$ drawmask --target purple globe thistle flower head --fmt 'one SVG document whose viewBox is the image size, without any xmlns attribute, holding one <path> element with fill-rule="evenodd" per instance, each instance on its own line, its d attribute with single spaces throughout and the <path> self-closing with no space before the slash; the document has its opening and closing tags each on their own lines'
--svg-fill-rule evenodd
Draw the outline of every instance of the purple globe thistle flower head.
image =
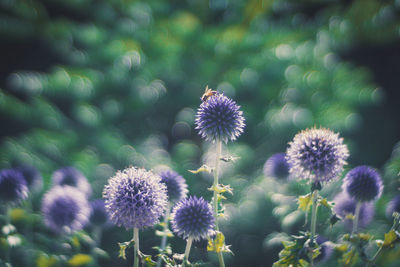
<svg viewBox="0 0 400 267">
<path fill-rule="evenodd" d="M 362 202 L 366 202 L 375 200 L 380 198 L 383 190 L 383 183 L 381 178 L 378 172 L 374 169 L 368 166 L 358 166 L 349 171 L 345 177 L 344 182 L 342 186 L 343 190 L 347 192 L 348 195 L 358 201 Z"/>
<path fill-rule="evenodd" d="M 52 178 L 53 186 L 58 186 L 56 185 L 62 186 L 66 185 L 70 186 L 75 187 L 82 192 L 89 198 L 92 192 L 91 186 L 87 179 L 86 178 L 80 171 L 73 167 L 64 167 L 57 170 L 52 174 Z"/>
<path fill-rule="evenodd" d="M 161 178 L 161 182 L 165 184 L 167 189 L 167 193 L 169 202 L 174 204 L 185 198 L 186 198 L 188 191 L 186 182 L 184 178 L 174 171 L 168 170 L 164 171 L 159 174 Z"/>
<path fill-rule="evenodd" d="M 220 140 L 226 143 L 229 141 L 235 141 L 243 132 L 245 125 L 243 114 L 236 102 L 220 93 L 217 93 L 209 97 L 204 101 L 201 104 L 197 112 L 195 121 L 196 127 L 201 137 L 208 141 L 214 142 Z"/>
<path fill-rule="evenodd" d="M 356 200 L 352 198 L 345 192 L 341 192 L 333 200 L 335 204 L 334 209 L 335 213 L 344 220 L 345 225 L 348 229 L 352 229 L 353 220 L 345 217 L 348 215 L 355 215 L 355 210 L 357 202 Z M 362 227 L 366 227 L 372 220 L 374 216 L 374 206 L 372 202 L 366 202 L 361 204 L 359 216 L 358 226 Z"/>
<path fill-rule="evenodd" d="M 214 234 L 214 230 L 215 222 L 213 214 L 211 205 L 201 197 L 199 198 L 192 196 L 182 200 L 175 205 L 172 212 L 172 218 L 171 225 L 173 230 L 176 234 L 184 239 L 191 237 L 196 241 L 206 238 Z"/>
<path fill-rule="evenodd" d="M 44 218 L 45 224 L 56 233 L 70 233 L 82 229 L 88 221 L 90 214 L 90 207 L 85 195 L 75 187 L 69 186 L 55 186 L 43 196 L 42 211 Z"/>
<path fill-rule="evenodd" d="M 349 154 L 347 147 L 343 142 L 343 138 L 339 138 L 339 134 L 333 132 L 327 129 L 321 128 L 313 128 L 302 131 L 296 135 L 286 151 L 286 158 L 290 167 L 290 173 L 302 179 L 308 179 L 314 182 L 328 182 L 338 177 L 342 171 Z"/>
<path fill-rule="evenodd" d="M 320 246 L 320 253 L 315 259 L 315 261 L 321 263 L 327 261 L 332 255 L 333 251 L 333 247 L 327 238 L 326 238 L 322 236 L 318 236 L 316 239 L 317 244 Z"/>
<path fill-rule="evenodd" d="M 399 212 L 400 214 L 400 194 L 396 196 L 388 203 L 386 210 L 386 213 L 387 217 L 391 218 L 394 212 Z"/>
<path fill-rule="evenodd" d="M 28 188 L 35 190 L 39 190 L 42 188 L 43 184 L 43 180 L 41 175 L 37 168 L 33 166 L 29 165 L 22 165 L 15 168 L 21 172 L 27 184 Z"/>
<path fill-rule="evenodd" d="M 106 210 L 109 215 L 110 219 L 114 224 L 127 228 L 137 228 L 142 229 L 149 226 L 152 226 L 159 222 L 159 218 L 163 215 L 166 208 L 168 199 L 167 194 L 167 190 L 165 184 L 161 183 L 161 178 L 153 173 L 142 168 L 130 167 L 122 171 L 118 171 L 115 176 L 109 179 L 108 184 L 104 187 L 103 194 L 105 201 Z"/>
<path fill-rule="evenodd" d="M 95 225 L 102 226 L 108 223 L 109 220 L 107 212 L 105 207 L 105 203 L 103 199 L 97 199 L 90 202 L 90 204 L 91 210 L 89 219 L 90 223 L 94 224 Z"/>
<path fill-rule="evenodd" d="M 28 189 L 27 184 L 21 172 L 17 170 L 13 169 L 5 169 L 0 171 L 0 200 L 7 202 L 17 202 L 21 200 L 26 199 L 28 195 Z"/>
<path fill-rule="evenodd" d="M 273 177 L 281 179 L 286 179 L 289 175 L 289 165 L 285 157 L 285 153 L 277 153 L 273 155 L 265 162 L 264 167 L 264 175 L 268 177 Z"/>
</svg>

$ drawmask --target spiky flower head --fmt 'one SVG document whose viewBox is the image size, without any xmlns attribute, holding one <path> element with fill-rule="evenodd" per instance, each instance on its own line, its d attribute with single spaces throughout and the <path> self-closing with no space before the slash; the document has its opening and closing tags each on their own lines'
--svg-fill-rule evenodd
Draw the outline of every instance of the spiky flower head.
<svg viewBox="0 0 400 267">
<path fill-rule="evenodd" d="M 105 200 L 106 209 L 111 221 L 115 224 L 127 228 L 137 228 L 141 229 L 148 226 L 152 226 L 159 222 L 159 218 L 163 215 L 167 205 L 168 198 L 165 184 L 161 183 L 161 178 L 153 173 L 142 168 L 130 167 L 122 171 L 118 171 L 115 176 L 110 178 L 103 191 L 103 197 Z"/>
<path fill-rule="evenodd" d="M 285 157 L 285 153 L 277 153 L 273 155 L 265 162 L 264 167 L 264 175 L 268 177 L 273 177 L 281 179 L 286 179 L 289 175 L 289 165 Z"/>
<path fill-rule="evenodd" d="M 341 192 L 334 198 L 333 202 L 335 203 L 334 210 L 337 215 L 343 219 L 345 224 L 348 229 L 352 229 L 353 220 L 348 217 L 348 215 L 355 215 L 355 212 L 357 201 L 349 196 L 346 192 Z M 365 202 L 361 204 L 359 216 L 358 226 L 363 227 L 367 226 L 372 220 L 374 216 L 374 207 L 373 202 Z"/>
<path fill-rule="evenodd" d="M 185 179 L 176 172 L 171 170 L 166 170 L 168 171 L 164 171 L 159 174 L 161 178 L 161 182 L 165 184 L 167 188 L 167 193 L 169 202 L 173 203 L 177 203 L 178 202 L 182 199 L 186 198 L 188 192 L 187 185 Z"/>
<path fill-rule="evenodd" d="M 314 182 L 328 182 L 338 177 L 343 170 L 343 166 L 346 164 L 346 160 L 349 154 L 347 147 L 343 142 L 343 139 L 339 137 L 339 134 L 324 128 L 312 128 L 300 132 L 294 137 L 293 141 L 289 143 L 289 146 L 286 152 L 286 158 L 290 167 L 290 173 L 299 178 L 304 179 L 308 179 Z"/>
<path fill-rule="evenodd" d="M 173 230 L 176 234 L 184 239 L 191 237 L 196 241 L 203 239 L 205 239 L 214 233 L 214 230 L 213 230 L 215 222 L 213 214 L 211 205 L 206 201 L 202 197 L 198 198 L 194 196 L 190 196 L 190 197 L 182 200 L 175 205 L 173 209 L 172 216 L 172 220 L 171 225 Z"/>
<path fill-rule="evenodd" d="M 70 186 L 75 187 L 82 192 L 88 197 L 90 196 L 92 191 L 91 186 L 87 179 L 86 178 L 80 171 L 73 167 L 64 167 L 57 170 L 52 174 L 52 178 L 53 186 L 57 186 L 57 185 L 61 186 L 66 185 Z"/>
<path fill-rule="evenodd" d="M 317 244 L 320 246 L 320 254 L 315 258 L 315 262 L 317 262 L 321 263 L 326 261 L 332 256 L 333 250 L 333 246 L 331 242 L 326 238 L 322 236 L 319 235 L 316 239 Z"/>
<path fill-rule="evenodd" d="M 383 190 L 383 183 L 381 178 L 379 174 L 375 169 L 368 166 L 358 166 L 349 171 L 345 177 L 344 182 L 342 186 L 343 190 L 347 192 L 349 196 L 360 202 L 366 202 L 375 200 L 380 198 Z"/>
<path fill-rule="evenodd" d="M 35 166 L 27 165 L 22 165 L 15 168 L 21 172 L 27 184 L 28 188 L 36 190 L 40 190 L 42 188 L 43 184 L 43 180 L 41 175 L 37 168 L 33 167 Z"/>
<path fill-rule="evenodd" d="M 85 195 L 75 187 L 69 186 L 55 186 L 43 196 L 42 211 L 46 225 L 55 232 L 60 233 L 70 233 L 82 229 L 88 221 L 90 213 L 90 207 Z"/>
<path fill-rule="evenodd" d="M 5 169 L 0 171 L 0 200 L 7 202 L 17 202 L 24 199 L 28 197 L 28 188 L 25 180 L 21 172 L 17 170 L 13 169 Z"/>
<path fill-rule="evenodd" d="M 216 93 L 215 95 L 211 96 L 201 104 L 197 112 L 195 121 L 197 129 L 201 137 L 208 141 L 214 142 L 220 140 L 226 143 L 229 141 L 234 141 L 242 134 L 245 126 L 243 114 L 236 102 L 221 93 Z"/>
<path fill-rule="evenodd" d="M 107 224 L 108 220 L 108 215 L 105 207 L 105 203 L 103 199 L 97 199 L 90 202 L 90 204 L 91 210 L 89 220 L 92 224 L 101 226 Z"/>
<path fill-rule="evenodd" d="M 387 217 L 389 217 L 391 218 L 394 212 L 396 212 L 400 213 L 400 194 L 396 196 L 387 204 L 386 213 Z"/>
</svg>

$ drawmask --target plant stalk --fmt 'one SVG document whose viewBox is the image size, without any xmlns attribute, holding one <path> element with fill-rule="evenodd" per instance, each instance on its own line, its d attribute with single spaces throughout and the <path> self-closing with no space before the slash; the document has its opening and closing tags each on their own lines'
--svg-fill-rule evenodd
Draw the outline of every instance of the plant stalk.
<svg viewBox="0 0 400 267">
<path fill-rule="evenodd" d="M 187 260 L 188 262 L 189 256 L 189 255 L 191 248 L 193 240 L 193 237 L 189 237 L 187 240 L 187 244 L 186 245 L 184 257 L 182 267 L 185 267 L 186 265 Z"/>
<path fill-rule="evenodd" d="M 164 235 L 162 237 L 160 248 L 161 251 L 165 251 L 164 250 L 166 246 L 167 239 L 167 235 L 165 234 L 168 229 L 168 224 L 171 208 L 171 204 L 169 201 L 166 208 L 166 215 L 165 213 L 163 224 L 164 222 L 163 231 Z M 160 267 L 161 265 L 161 257 L 160 257 L 157 262 L 157 267 Z"/>
<path fill-rule="evenodd" d="M 313 244 L 317 241 L 315 239 L 316 233 L 316 225 L 318 206 L 318 202 L 317 204 L 318 196 L 318 190 L 314 190 L 312 193 L 312 208 L 311 227 L 311 240 Z M 311 267 L 315 266 L 314 265 L 313 259 L 313 255 L 311 255 Z"/>
<path fill-rule="evenodd" d="M 134 228 L 133 230 L 134 244 L 134 249 L 135 253 L 134 258 L 134 267 L 138 267 L 139 265 L 139 230 L 138 228 Z"/>
<path fill-rule="evenodd" d="M 362 203 L 358 201 L 355 208 L 355 213 L 353 222 L 352 235 L 356 234 L 358 229 L 358 224 L 360 211 Z"/>
</svg>

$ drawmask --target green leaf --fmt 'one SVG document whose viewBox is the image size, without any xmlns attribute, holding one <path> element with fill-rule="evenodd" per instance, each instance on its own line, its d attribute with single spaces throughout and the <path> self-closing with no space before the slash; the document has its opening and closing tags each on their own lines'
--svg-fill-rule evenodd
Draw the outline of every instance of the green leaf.
<svg viewBox="0 0 400 267">
<path fill-rule="evenodd" d="M 174 236 L 172 232 L 168 229 L 165 229 L 165 231 L 162 231 L 156 230 L 155 233 L 157 236 L 162 236 L 160 237 L 165 236 L 170 237 L 170 238 Z"/>
<path fill-rule="evenodd" d="M 126 249 L 132 245 L 134 244 L 134 240 L 130 240 L 130 241 L 119 243 L 118 244 L 120 248 L 118 257 L 122 257 L 125 261 L 126 259 Z"/>
<path fill-rule="evenodd" d="M 222 232 L 217 232 L 214 239 L 209 238 L 208 241 L 207 247 L 207 251 L 214 251 L 217 253 L 223 252 L 224 253 L 231 253 L 233 254 L 229 247 L 231 247 L 226 245 L 225 244 L 225 238 Z"/>
<path fill-rule="evenodd" d="M 207 166 L 208 165 L 202 165 L 201 167 L 196 170 L 187 170 L 190 172 L 194 174 L 197 174 L 201 172 L 205 172 L 212 173 L 213 169 L 212 168 Z"/>
<path fill-rule="evenodd" d="M 339 262 L 345 266 L 352 266 L 356 264 L 358 260 L 358 254 L 356 253 L 356 249 L 353 248 L 351 249 L 345 253 L 343 255 L 339 261 Z"/>
<path fill-rule="evenodd" d="M 310 193 L 306 195 L 304 195 L 299 197 L 298 200 L 299 209 L 303 211 L 303 212 L 307 212 L 310 208 L 312 204 L 312 194 Z"/>
<path fill-rule="evenodd" d="M 67 264 L 70 266 L 77 267 L 84 266 L 92 262 L 92 260 L 93 260 L 91 256 L 87 254 L 76 254 L 69 260 L 68 260 Z"/>
<path fill-rule="evenodd" d="M 36 260 L 36 267 L 51 267 L 56 266 L 57 262 L 57 257 L 53 255 L 49 256 L 48 255 L 44 253 L 40 253 L 39 257 Z"/>
<path fill-rule="evenodd" d="M 384 238 L 383 247 L 394 247 L 395 242 L 397 241 L 398 237 L 396 234 L 395 230 L 392 230 L 387 233 L 384 234 Z"/>
</svg>

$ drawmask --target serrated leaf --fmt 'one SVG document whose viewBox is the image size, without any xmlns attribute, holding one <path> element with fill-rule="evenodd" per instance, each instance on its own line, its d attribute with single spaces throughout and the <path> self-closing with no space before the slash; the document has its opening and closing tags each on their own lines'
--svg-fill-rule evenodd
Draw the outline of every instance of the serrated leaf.
<svg viewBox="0 0 400 267">
<path fill-rule="evenodd" d="M 213 251 L 217 253 L 223 252 L 224 253 L 231 253 L 233 254 L 231 250 L 230 251 L 230 246 L 225 245 L 225 237 L 222 232 L 217 232 L 214 239 L 209 238 L 208 241 L 207 247 L 207 251 Z"/>
<path fill-rule="evenodd" d="M 219 185 L 215 186 L 213 185 L 212 187 L 208 188 L 208 190 L 217 192 L 218 194 L 222 194 L 226 192 L 232 195 L 233 195 L 233 190 L 230 186 L 230 185 L 217 184 Z"/>
<path fill-rule="evenodd" d="M 333 208 L 332 207 L 332 204 L 329 202 L 328 201 L 326 198 L 321 198 L 319 201 L 320 204 L 325 207 L 329 209 Z"/>
<path fill-rule="evenodd" d="M 309 194 L 301 196 L 298 199 L 298 203 L 299 207 L 298 208 L 304 212 L 307 212 L 311 206 L 312 204 L 312 195 L 310 192 Z"/>
<path fill-rule="evenodd" d="M 161 237 L 163 236 L 172 237 L 174 236 L 172 232 L 168 229 L 164 230 L 166 231 L 162 231 L 156 230 L 155 233 L 157 236 L 161 236 Z"/>
<path fill-rule="evenodd" d="M 398 238 L 396 234 L 395 230 L 392 230 L 387 233 L 384 234 L 384 238 L 383 247 L 393 247 L 394 245 L 394 244 Z"/>
<path fill-rule="evenodd" d="M 348 251 L 349 252 L 344 253 L 342 257 L 339 261 L 341 263 L 346 266 L 353 266 L 358 260 L 358 256 L 355 249 L 354 248 Z"/>
<path fill-rule="evenodd" d="M 196 170 L 187 170 L 190 172 L 194 174 L 197 174 L 201 172 L 205 172 L 212 173 L 213 169 L 212 168 L 207 166 L 208 165 L 202 165 L 201 167 Z"/>
<path fill-rule="evenodd" d="M 240 160 L 240 157 L 232 156 L 227 156 L 225 157 L 221 157 L 220 160 L 226 162 L 236 162 L 239 158 Z"/>
<path fill-rule="evenodd" d="M 134 244 L 134 240 L 130 240 L 130 241 L 119 243 L 118 244 L 120 248 L 118 257 L 122 257 L 125 261 L 126 259 L 126 249 L 130 246 Z"/>
<path fill-rule="evenodd" d="M 369 234 L 361 233 L 359 234 L 358 235 L 361 240 L 368 241 L 373 238 L 373 236 Z"/>
</svg>

